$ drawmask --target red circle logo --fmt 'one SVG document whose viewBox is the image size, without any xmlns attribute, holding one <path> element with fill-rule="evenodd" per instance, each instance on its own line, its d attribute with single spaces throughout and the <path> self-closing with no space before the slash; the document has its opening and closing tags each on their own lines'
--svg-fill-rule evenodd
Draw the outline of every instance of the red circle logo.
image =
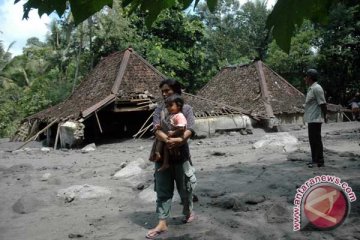
<svg viewBox="0 0 360 240">
<path fill-rule="evenodd" d="M 344 221 L 347 216 L 349 207 L 348 201 L 343 191 L 340 190 L 334 186 L 322 185 L 324 186 L 317 186 L 312 189 L 306 197 L 304 203 L 304 212 L 307 218 L 311 224 L 318 228 L 323 230 L 337 227 Z"/>
</svg>

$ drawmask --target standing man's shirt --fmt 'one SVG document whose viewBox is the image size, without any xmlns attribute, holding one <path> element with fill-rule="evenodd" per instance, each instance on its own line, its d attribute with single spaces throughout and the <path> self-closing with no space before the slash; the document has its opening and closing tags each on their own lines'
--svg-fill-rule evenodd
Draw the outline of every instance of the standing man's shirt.
<svg viewBox="0 0 360 240">
<path fill-rule="evenodd" d="M 314 82 L 309 88 L 306 96 L 305 105 L 305 113 L 304 118 L 305 122 L 310 123 L 322 123 L 323 121 L 322 113 L 320 105 L 322 104 L 326 104 L 326 102 L 323 89 L 322 88 L 317 82 Z"/>
</svg>

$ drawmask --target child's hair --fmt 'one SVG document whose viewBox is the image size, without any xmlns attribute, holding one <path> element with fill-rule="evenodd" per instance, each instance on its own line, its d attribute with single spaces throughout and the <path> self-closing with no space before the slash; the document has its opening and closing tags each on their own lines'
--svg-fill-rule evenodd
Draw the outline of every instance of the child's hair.
<svg viewBox="0 0 360 240">
<path fill-rule="evenodd" d="M 180 107 L 181 112 L 184 105 L 184 101 L 183 99 L 180 95 L 176 94 L 174 94 L 166 98 L 165 103 L 166 107 L 167 106 L 173 103 L 174 103 L 179 107 Z"/>
</svg>

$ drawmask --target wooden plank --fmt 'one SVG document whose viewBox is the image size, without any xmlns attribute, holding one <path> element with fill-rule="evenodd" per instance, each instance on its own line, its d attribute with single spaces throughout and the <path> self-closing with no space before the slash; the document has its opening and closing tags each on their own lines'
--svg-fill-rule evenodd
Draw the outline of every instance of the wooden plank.
<svg viewBox="0 0 360 240">
<path fill-rule="evenodd" d="M 154 102 L 148 101 L 146 102 L 142 102 L 135 104 L 138 106 L 149 104 L 152 104 Z"/>
<path fill-rule="evenodd" d="M 115 112 L 133 112 L 142 111 L 149 110 L 147 106 L 146 105 L 146 109 L 145 107 L 137 108 L 132 107 L 126 108 L 116 108 L 112 111 Z"/>
<path fill-rule="evenodd" d="M 137 102 L 150 101 L 150 98 L 145 98 L 147 99 L 130 99 L 130 102 Z"/>
<path fill-rule="evenodd" d="M 139 111 L 149 110 L 150 109 L 149 105 L 144 105 L 146 106 L 134 107 L 123 107 L 119 108 L 115 107 L 113 111 L 116 112 L 124 112 Z"/>
<path fill-rule="evenodd" d="M 273 110 L 270 104 L 270 100 L 268 88 L 266 83 L 265 76 L 263 70 L 261 61 L 257 61 L 255 65 L 259 75 L 260 79 L 260 86 L 261 90 L 262 98 L 264 100 L 265 110 L 268 118 L 269 117 L 275 117 L 273 111 Z"/>
<path fill-rule="evenodd" d="M 117 76 L 111 91 L 113 94 L 117 95 L 121 84 L 122 79 L 125 73 L 128 63 L 130 56 L 131 52 L 128 48 L 128 50 L 126 50 L 123 56 Z"/>
<path fill-rule="evenodd" d="M 85 118 L 89 115 L 95 111 L 100 109 L 100 108 L 105 106 L 114 100 L 116 96 L 113 94 L 111 94 L 105 98 L 92 106 L 85 110 L 81 112 L 82 117 Z"/>
</svg>

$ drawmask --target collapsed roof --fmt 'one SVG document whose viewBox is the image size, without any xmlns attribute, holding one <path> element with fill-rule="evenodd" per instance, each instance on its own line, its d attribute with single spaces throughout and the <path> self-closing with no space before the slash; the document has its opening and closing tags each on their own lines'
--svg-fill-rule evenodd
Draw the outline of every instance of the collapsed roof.
<svg viewBox="0 0 360 240">
<path fill-rule="evenodd" d="M 130 48 L 124 51 L 114 53 L 102 59 L 99 63 L 77 87 L 71 95 L 65 100 L 58 104 L 26 118 L 28 120 L 37 119 L 50 121 L 54 119 L 73 119 L 86 118 L 94 112 L 111 103 L 117 101 L 135 99 L 145 95 L 145 98 L 161 98 L 158 88 L 158 83 L 166 77 Z"/>
<path fill-rule="evenodd" d="M 262 62 L 257 61 L 250 64 L 225 67 L 198 92 L 199 96 L 232 106 L 243 108 L 248 113 L 254 117 L 265 118 L 273 117 L 280 114 L 303 113 L 303 104 L 305 100 L 305 95 L 298 90 Z"/>
</svg>

